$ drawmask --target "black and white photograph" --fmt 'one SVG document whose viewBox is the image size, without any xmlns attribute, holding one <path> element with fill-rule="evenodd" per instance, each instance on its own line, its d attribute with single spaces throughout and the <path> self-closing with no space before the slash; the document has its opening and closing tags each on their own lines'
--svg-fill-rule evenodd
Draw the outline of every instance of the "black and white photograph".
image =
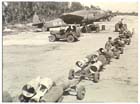
<svg viewBox="0 0 140 104">
<path fill-rule="evenodd" d="M 2 14 L 1 12 L 2 22 L 2 72 L 1 76 L 2 84 L 2 102 L 34 103 L 106 103 L 138 103 L 138 0 L 71 0 L 46 0 L 40 1 L 34 0 L 18 1 L 12 0 L 6 1 L 2 0 L 1 4 Z"/>
</svg>

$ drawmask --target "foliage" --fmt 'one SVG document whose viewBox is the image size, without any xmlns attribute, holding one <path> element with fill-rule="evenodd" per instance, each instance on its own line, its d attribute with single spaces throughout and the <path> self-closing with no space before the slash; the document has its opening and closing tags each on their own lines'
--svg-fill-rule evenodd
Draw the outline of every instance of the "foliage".
<svg viewBox="0 0 140 104">
<path fill-rule="evenodd" d="M 81 4 L 80 2 L 71 2 L 73 3 L 65 2 L 5 2 L 2 3 L 2 8 L 3 24 L 14 23 L 12 24 L 17 23 L 23 23 L 32 22 L 32 18 L 35 12 L 38 14 L 41 20 L 44 18 L 46 20 L 50 20 L 58 17 L 64 13 L 69 12 L 70 12 L 83 9 L 84 8 Z"/>
</svg>

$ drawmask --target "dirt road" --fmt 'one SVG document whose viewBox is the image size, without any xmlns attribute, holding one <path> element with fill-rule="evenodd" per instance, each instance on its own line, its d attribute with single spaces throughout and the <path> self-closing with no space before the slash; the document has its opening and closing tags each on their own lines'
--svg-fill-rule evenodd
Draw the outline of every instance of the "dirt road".
<svg viewBox="0 0 140 104">
<path fill-rule="evenodd" d="M 49 33 L 41 32 L 40 33 L 26 32 L 16 35 L 10 35 L 12 36 L 7 35 L 3 37 L 3 90 L 6 90 L 11 93 L 12 96 L 17 96 L 20 92 L 22 87 L 25 83 L 38 76 L 49 77 L 55 80 L 58 80 L 62 78 L 66 79 L 68 75 L 69 70 L 74 67 L 74 63 L 78 60 L 83 58 L 87 55 L 95 51 L 101 47 L 103 47 L 106 41 L 109 36 L 115 37 L 119 34 L 114 32 L 114 25 L 120 18 L 124 18 L 128 25 L 129 29 L 135 28 L 135 34 L 132 40 L 132 44 L 126 47 L 124 53 L 119 60 L 112 60 L 111 64 L 106 66 L 104 71 L 101 74 L 101 79 L 99 83 L 95 83 L 88 81 L 82 81 L 82 83 L 86 88 L 86 95 L 84 100 L 78 101 L 75 96 L 65 96 L 63 102 L 137 102 L 138 86 L 138 81 L 137 83 L 138 75 L 137 76 L 138 69 L 137 56 L 138 52 L 137 41 L 138 40 L 137 35 L 137 21 L 138 21 L 137 17 L 131 16 L 118 16 L 113 18 L 111 22 L 105 22 L 101 24 L 106 24 L 106 30 L 99 33 L 89 33 L 83 34 L 79 41 L 74 43 L 60 42 L 56 42 L 52 43 L 48 42 L 48 37 Z"/>
</svg>

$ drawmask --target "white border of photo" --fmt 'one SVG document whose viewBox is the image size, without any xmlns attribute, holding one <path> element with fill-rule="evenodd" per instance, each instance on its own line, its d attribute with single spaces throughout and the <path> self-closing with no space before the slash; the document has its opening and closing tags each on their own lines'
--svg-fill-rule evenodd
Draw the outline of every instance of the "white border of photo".
<svg viewBox="0 0 140 104">
<path fill-rule="evenodd" d="M 0 5 L 1 8 L 0 9 L 1 16 L 0 17 L 1 28 L 0 29 L 1 33 L 0 38 L 0 43 L 1 43 L 0 47 L 0 51 L 1 55 L 0 56 L 0 60 L 2 61 L 2 2 L 5 1 L 3 2 L 10 1 L 31 1 L 35 2 L 40 1 L 38 2 L 44 1 L 42 2 L 49 1 L 78 1 L 83 3 L 87 2 L 88 3 L 94 2 L 92 3 L 97 2 L 137 2 L 140 0 L 4 0 L 0 1 L 1 2 Z M 0 102 L 2 102 L 2 80 L 1 81 L 0 79 L 1 86 L 0 87 L 1 90 L 0 91 Z M 138 85 L 138 87 L 138 103 L 140 100 L 139 91 L 140 89 Z M 138 42 L 138 53 L 140 52 L 140 49 L 139 51 L 140 47 L 140 42 Z M 1 68 L 0 72 L 1 74 L 2 75 L 2 62 L 1 61 L 0 68 Z M 138 69 L 138 79 L 139 79 L 140 72 Z M 140 31 L 140 27 L 138 25 L 138 31 Z M 110 104 L 119 104 L 117 103 L 107 103 Z M 138 61 L 140 58 L 140 56 L 138 55 Z M 118 103 L 121 104 L 128 104 L 126 103 Z M 93 103 L 96 104 L 102 104 L 100 103 Z M 140 84 L 140 80 L 138 80 L 138 84 L 139 82 Z M 140 21 L 139 22 L 138 20 L 138 24 L 140 24 Z M 139 41 L 140 39 L 140 37 L 138 36 Z M 134 103 L 128 103 L 131 104 L 136 104 Z M 140 11 L 140 8 L 137 10 Z M 139 66 L 138 64 L 138 68 L 139 70 Z M 17 104 L 19 103 L 15 103 L 13 104 Z M 53 103 L 49 103 L 47 104 L 51 104 Z M 85 104 L 87 103 L 82 102 Z M 140 19 L 140 18 L 139 16 L 139 21 Z M 2 77 L 2 76 L 1 77 L 1 79 L 3 78 Z M 139 5 L 138 8 L 140 5 L 140 3 Z M 37 104 L 36 102 L 35 104 Z M 75 102 L 74 104 L 76 104 Z M 79 104 L 78 102 L 77 104 Z M 87 104 L 89 104 L 88 102 Z"/>
</svg>

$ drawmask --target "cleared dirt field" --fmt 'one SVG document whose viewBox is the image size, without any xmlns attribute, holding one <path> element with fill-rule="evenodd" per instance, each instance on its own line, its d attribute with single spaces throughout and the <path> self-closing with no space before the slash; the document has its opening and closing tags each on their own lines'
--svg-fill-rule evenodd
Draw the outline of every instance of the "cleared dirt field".
<svg viewBox="0 0 140 104">
<path fill-rule="evenodd" d="M 104 47 L 106 41 L 109 36 L 116 37 L 118 36 L 118 33 L 113 32 L 114 30 L 114 26 L 116 22 L 123 18 L 127 24 L 129 29 L 135 28 L 135 33 L 132 39 L 132 42 L 130 46 L 126 46 L 123 56 L 122 54 L 119 60 L 113 59 L 110 65 L 106 66 L 104 71 L 101 74 L 101 79 L 98 83 L 94 83 L 90 81 L 83 81 L 80 83 L 86 87 L 86 95 L 84 100 L 77 100 L 75 96 L 65 96 L 63 102 L 137 102 L 138 92 L 138 36 L 137 29 L 138 21 L 138 17 L 134 16 L 118 16 L 113 18 L 111 22 L 104 22 L 100 24 L 106 24 L 106 30 L 99 33 L 87 33 L 82 35 L 78 42 L 68 43 L 63 41 L 50 43 L 48 39 L 49 32 L 40 32 L 36 33 L 32 32 L 23 32 L 19 34 L 3 36 L 3 90 L 8 91 L 14 98 L 20 94 L 22 86 L 32 79 L 38 76 L 45 77 L 49 77 L 54 80 L 58 80 L 62 78 L 67 79 L 69 70 L 74 67 L 75 62 L 83 58 L 87 55 L 95 51 L 101 47 Z"/>
</svg>

